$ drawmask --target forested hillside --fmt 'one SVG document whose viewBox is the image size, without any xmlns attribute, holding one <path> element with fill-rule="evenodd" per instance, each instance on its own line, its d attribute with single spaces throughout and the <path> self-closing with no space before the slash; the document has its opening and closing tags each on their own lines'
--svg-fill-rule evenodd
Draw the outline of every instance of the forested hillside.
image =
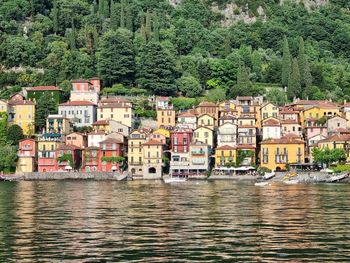
<svg viewBox="0 0 350 263">
<path fill-rule="evenodd" d="M 143 94 L 172 95 L 181 94 L 188 97 L 206 96 L 213 101 L 238 95 L 255 95 L 265 93 L 265 87 L 277 87 L 288 86 L 287 98 L 304 97 L 311 99 L 330 98 L 334 100 L 350 99 L 350 2 L 346 0 L 310 1 L 303 4 L 298 1 L 262 0 L 170 0 L 55 0 L 0 0 L 0 97 L 5 98 L 24 86 L 47 85 L 58 85 L 68 92 L 70 88 L 69 80 L 97 76 L 102 77 L 105 94 Z M 285 99 L 284 92 L 274 89 L 266 94 L 272 100 L 282 103 Z"/>
</svg>

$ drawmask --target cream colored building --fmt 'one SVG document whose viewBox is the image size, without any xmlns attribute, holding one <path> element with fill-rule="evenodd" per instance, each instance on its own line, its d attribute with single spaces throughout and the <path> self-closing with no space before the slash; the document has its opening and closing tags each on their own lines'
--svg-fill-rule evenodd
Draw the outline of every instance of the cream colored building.
<svg viewBox="0 0 350 263">
<path fill-rule="evenodd" d="M 126 126 L 130 128 L 133 128 L 134 120 L 133 122 L 134 116 L 133 110 L 131 106 L 127 104 L 117 103 L 109 103 L 111 104 L 106 104 L 100 105 L 97 109 L 97 121 L 106 120 L 113 120 L 117 122 L 119 122 Z"/>
</svg>

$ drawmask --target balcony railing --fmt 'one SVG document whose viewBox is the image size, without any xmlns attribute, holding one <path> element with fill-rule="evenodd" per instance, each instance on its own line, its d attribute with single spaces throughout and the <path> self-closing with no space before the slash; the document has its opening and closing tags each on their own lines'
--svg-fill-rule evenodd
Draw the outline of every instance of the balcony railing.
<svg viewBox="0 0 350 263">
<path fill-rule="evenodd" d="M 194 155 L 205 155 L 205 151 L 191 151 L 191 154 Z"/>
</svg>

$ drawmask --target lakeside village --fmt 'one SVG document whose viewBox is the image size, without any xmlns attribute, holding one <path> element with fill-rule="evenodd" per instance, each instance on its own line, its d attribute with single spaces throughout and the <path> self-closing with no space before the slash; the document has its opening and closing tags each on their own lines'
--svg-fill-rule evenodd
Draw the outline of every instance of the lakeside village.
<svg viewBox="0 0 350 263">
<path fill-rule="evenodd" d="M 78 171 L 83 173 L 96 172 L 126 172 L 134 178 L 151 179 L 160 178 L 165 174 L 194 177 L 199 176 L 220 175 L 234 176 L 238 174 L 254 174 L 258 171 L 283 171 L 291 169 L 310 169 L 315 167 L 315 153 L 326 163 L 350 161 L 350 102 L 340 105 L 331 101 L 297 100 L 287 105 L 279 107 L 258 97 L 239 96 L 234 99 L 214 104 L 203 100 L 197 107 L 177 113 L 168 97 L 151 97 L 148 102 L 155 104 L 157 115 L 156 120 L 148 119 L 136 120 L 132 103 L 127 98 L 109 97 L 100 97 L 100 80 L 96 78 L 89 80 L 76 80 L 71 82 L 72 88 L 69 101 L 64 103 L 59 102 L 57 114 L 47 116 L 46 127 L 40 134 L 19 141 L 17 174 L 36 172 L 44 173 Z M 29 135 L 34 122 L 36 100 L 43 96 L 59 97 L 61 90 L 54 86 L 41 86 L 37 87 L 24 88 L 22 92 L 15 94 L 7 101 L 0 100 L 0 111 L 8 113 L 8 126 L 16 124 L 22 128 L 25 135 Z M 92 131 L 87 133 L 73 132 L 73 128 L 85 127 L 91 125 Z M 334 155 L 340 155 L 339 160 L 334 159 Z M 338 149 L 336 153 L 332 149 Z"/>
</svg>

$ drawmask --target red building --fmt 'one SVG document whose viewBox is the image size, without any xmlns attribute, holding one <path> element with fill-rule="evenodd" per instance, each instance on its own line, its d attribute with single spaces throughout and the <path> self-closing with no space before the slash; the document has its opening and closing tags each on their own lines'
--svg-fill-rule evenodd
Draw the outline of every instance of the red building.
<svg viewBox="0 0 350 263">
<path fill-rule="evenodd" d="M 101 156 L 102 158 L 101 149 L 98 147 L 92 146 L 84 149 L 83 164 L 83 168 L 81 169 L 85 172 L 89 172 L 102 171 L 101 162 Z"/>
<path fill-rule="evenodd" d="M 82 149 L 74 145 L 62 145 L 56 149 L 56 153 L 55 166 L 55 171 L 65 171 L 76 170 L 80 169 L 82 162 Z M 63 158 L 61 157 L 66 157 L 65 160 L 59 160 L 59 158 Z"/>
<path fill-rule="evenodd" d="M 37 141 L 33 139 L 23 139 L 19 141 L 19 156 L 24 157 L 36 157 L 37 149 Z"/>
<path fill-rule="evenodd" d="M 179 153 L 185 153 L 189 151 L 189 147 L 191 143 L 193 134 L 193 131 L 190 129 L 177 129 L 171 132 L 171 148 L 172 152 Z"/>
<path fill-rule="evenodd" d="M 18 156 L 19 158 L 17 164 L 16 172 L 21 173 L 29 172 L 33 172 L 36 171 L 37 161 L 37 141 L 33 139 L 23 139 L 19 141 L 19 147 Z"/>
<path fill-rule="evenodd" d="M 120 169 L 121 163 L 116 161 L 115 158 L 118 157 L 123 157 L 125 152 L 125 146 L 123 142 L 119 140 L 113 138 L 109 138 L 105 140 L 100 142 L 101 156 L 100 161 L 101 159 L 101 169 L 103 172 L 107 172 L 116 171 Z"/>
</svg>

